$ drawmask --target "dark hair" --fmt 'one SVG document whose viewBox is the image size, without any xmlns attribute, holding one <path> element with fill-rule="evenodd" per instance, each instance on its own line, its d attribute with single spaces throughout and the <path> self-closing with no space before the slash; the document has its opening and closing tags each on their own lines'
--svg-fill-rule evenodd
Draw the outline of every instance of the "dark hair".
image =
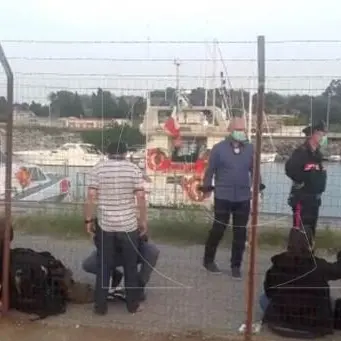
<svg viewBox="0 0 341 341">
<path fill-rule="evenodd" d="M 290 252 L 299 255 L 311 255 L 313 243 L 313 235 L 311 229 L 302 227 L 303 228 L 292 228 L 289 233 L 287 249 Z"/>
<path fill-rule="evenodd" d="M 122 142 L 111 142 L 107 148 L 107 152 L 108 156 L 121 156 L 127 153 L 128 152 L 128 148 L 126 143 Z"/>
</svg>

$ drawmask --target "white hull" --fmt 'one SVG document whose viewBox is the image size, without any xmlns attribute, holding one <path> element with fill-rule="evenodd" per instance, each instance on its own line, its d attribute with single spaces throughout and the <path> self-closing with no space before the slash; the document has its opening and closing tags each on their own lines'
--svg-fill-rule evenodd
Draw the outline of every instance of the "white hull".
<svg viewBox="0 0 341 341">
<path fill-rule="evenodd" d="M 95 165 L 105 157 L 95 146 L 91 144 L 81 143 L 66 143 L 59 148 L 52 150 L 41 150 L 25 151 L 13 152 L 14 156 L 22 162 L 43 166 L 64 166 L 87 167 L 91 167 Z"/>
<path fill-rule="evenodd" d="M 20 161 L 27 163 L 34 164 L 42 166 L 63 166 L 86 167 L 92 167 L 96 165 L 100 161 L 105 157 L 101 157 L 87 158 L 88 157 L 82 158 L 68 158 L 62 157 L 58 158 L 54 157 L 50 157 L 49 155 L 39 154 L 39 155 L 19 153 L 13 153 Z"/>
<path fill-rule="evenodd" d="M 339 155 L 331 155 L 328 157 L 328 161 L 333 162 L 341 162 L 341 156 Z"/>
<path fill-rule="evenodd" d="M 53 175 L 43 172 L 43 170 L 37 166 L 29 164 L 13 164 L 12 183 L 12 201 L 24 201 L 47 202 L 60 202 L 70 197 L 70 189 L 71 183 L 69 178 L 57 175 Z M 0 201 L 4 200 L 5 196 L 5 167 L 0 165 Z M 30 173 L 30 180 L 24 185 L 16 175 L 24 169 Z"/>
<path fill-rule="evenodd" d="M 276 161 L 277 153 L 261 153 L 261 163 L 274 163 Z"/>
</svg>

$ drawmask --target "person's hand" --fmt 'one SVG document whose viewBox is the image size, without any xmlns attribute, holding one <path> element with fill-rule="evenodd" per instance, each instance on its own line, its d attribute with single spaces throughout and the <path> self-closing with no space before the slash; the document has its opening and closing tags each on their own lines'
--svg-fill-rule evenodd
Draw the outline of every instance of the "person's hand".
<svg viewBox="0 0 341 341">
<path fill-rule="evenodd" d="M 142 238 L 142 236 L 146 236 L 148 232 L 148 228 L 147 223 L 146 221 L 140 221 L 138 226 L 140 235 Z"/>
<path fill-rule="evenodd" d="M 203 195 L 203 199 L 205 200 L 210 198 L 212 193 L 211 191 L 207 192 L 204 192 Z"/>
<path fill-rule="evenodd" d="M 95 232 L 94 224 L 92 220 L 91 222 L 85 223 L 86 232 L 92 237 L 94 236 Z"/>
</svg>

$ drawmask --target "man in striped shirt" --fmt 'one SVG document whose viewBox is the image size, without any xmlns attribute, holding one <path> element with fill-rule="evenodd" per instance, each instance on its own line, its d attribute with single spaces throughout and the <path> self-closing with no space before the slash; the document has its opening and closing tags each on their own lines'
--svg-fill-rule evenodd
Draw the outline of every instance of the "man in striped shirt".
<svg viewBox="0 0 341 341">
<path fill-rule="evenodd" d="M 95 297 L 95 313 L 103 315 L 107 313 L 107 299 L 111 269 L 115 267 L 114 261 L 115 249 L 119 246 L 122 251 L 125 283 L 127 308 L 129 312 L 134 313 L 138 310 L 141 296 L 138 281 L 137 263 L 138 257 L 138 237 L 147 234 L 147 215 L 143 176 L 139 168 L 132 163 L 126 160 L 127 147 L 124 142 L 110 144 L 108 148 L 108 160 L 99 162 L 92 170 L 89 175 L 87 199 L 85 207 L 85 221 L 87 232 L 91 234 L 96 233 L 95 237 L 99 246 L 97 254 L 97 267 Z M 95 205 L 97 209 L 98 226 L 94 227 L 94 221 Z M 136 208 L 136 201 L 138 207 L 139 219 L 138 223 Z"/>
</svg>

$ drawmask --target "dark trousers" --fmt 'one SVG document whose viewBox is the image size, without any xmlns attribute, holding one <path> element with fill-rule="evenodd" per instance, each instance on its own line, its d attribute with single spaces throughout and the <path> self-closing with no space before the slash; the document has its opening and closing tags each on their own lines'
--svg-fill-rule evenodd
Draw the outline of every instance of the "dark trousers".
<svg viewBox="0 0 341 341">
<path fill-rule="evenodd" d="M 303 200 L 296 203 L 296 205 L 292 207 L 293 213 L 293 226 L 299 228 L 310 228 L 315 237 L 317 223 L 319 215 L 319 211 L 320 203 L 318 200 Z"/>
<path fill-rule="evenodd" d="M 119 246 L 122 250 L 122 259 L 124 274 L 126 293 L 127 310 L 131 312 L 135 311 L 139 304 L 140 290 L 138 280 L 138 270 L 137 266 L 138 254 L 138 230 L 129 233 L 123 232 L 108 232 L 104 231 L 97 225 L 96 232 L 96 240 L 98 243 L 96 280 L 95 291 L 95 301 L 96 309 L 102 311 L 107 309 L 107 300 L 111 270 L 115 268 L 115 249 Z"/>
<path fill-rule="evenodd" d="M 232 243 L 231 266 L 233 268 L 240 268 L 245 248 L 246 238 L 247 233 L 246 228 L 248 222 L 250 211 L 250 201 L 232 202 L 215 198 L 214 201 L 214 220 L 213 225 L 209 233 L 205 246 L 205 250 L 204 261 L 206 264 L 214 262 L 217 248 L 224 234 L 226 227 L 229 222 L 230 216 L 232 213 L 232 218 L 233 238 Z"/>
</svg>

